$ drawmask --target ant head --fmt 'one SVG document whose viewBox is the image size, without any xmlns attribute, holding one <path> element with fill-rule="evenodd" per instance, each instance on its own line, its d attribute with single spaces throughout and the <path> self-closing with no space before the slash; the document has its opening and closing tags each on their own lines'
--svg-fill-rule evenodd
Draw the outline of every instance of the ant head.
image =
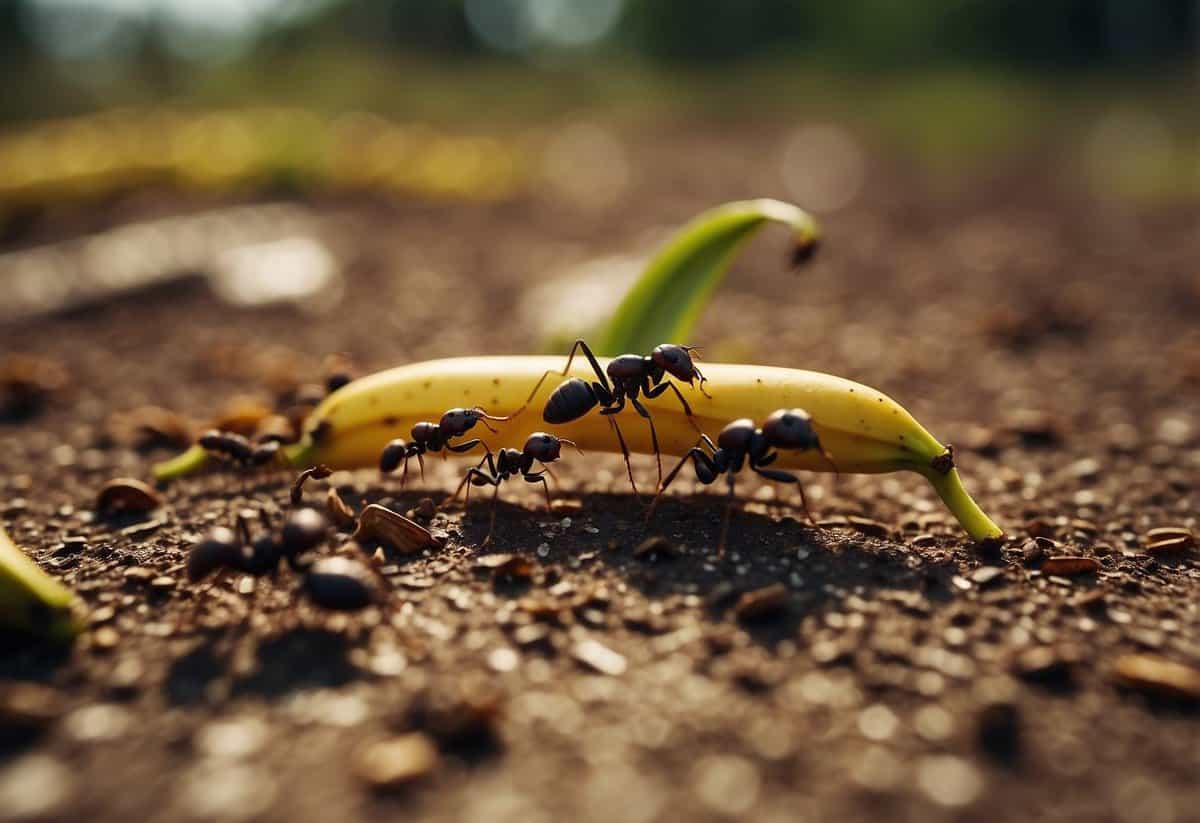
<svg viewBox="0 0 1200 823">
<path fill-rule="evenodd" d="M 416 442 L 423 443 L 427 443 L 435 438 L 439 429 L 437 425 L 431 422 L 423 421 L 415 424 L 411 431 L 412 439 Z"/>
<path fill-rule="evenodd" d="M 778 448 L 802 450 L 819 447 L 818 438 L 812 426 L 811 417 L 804 409 L 794 408 L 792 409 L 781 409 L 774 412 L 765 420 L 762 429 L 770 445 Z"/>
<path fill-rule="evenodd" d="M 720 449 L 732 451 L 743 451 L 748 450 L 756 431 L 755 423 L 748 418 L 741 418 L 734 421 L 725 426 L 718 436 L 717 443 Z"/>
<path fill-rule="evenodd" d="M 561 450 L 561 440 L 555 436 L 544 432 L 535 432 L 528 437 L 523 448 L 523 454 L 543 463 L 550 463 L 559 459 Z"/>
<path fill-rule="evenodd" d="M 446 436 L 455 436 L 463 434 L 472 428 L 480 418 L 479 412 L 474 409 L 454 408 L 445 412 L 439 421 L 439 427 Z"/>
<path fill-rule="evenodd" d="M 691 353 L 696 348 L 674 344 L 663 344 L 654 348 L 651 354 L 651 358 L 654 364 L 679 380 L 690 383 L 699 376 L 693 361 Z"/>
</svg>

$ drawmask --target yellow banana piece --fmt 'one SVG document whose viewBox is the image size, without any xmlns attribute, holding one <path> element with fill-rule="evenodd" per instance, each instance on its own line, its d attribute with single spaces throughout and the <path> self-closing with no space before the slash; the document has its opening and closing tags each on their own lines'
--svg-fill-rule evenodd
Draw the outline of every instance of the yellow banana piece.
<svg viewBox="0 0 1200 823">
<path fill-rule="evenodd" d="M 776 409 L 798 407 L 809 411 L 821 442 L 841 472 L 874 473 L 910 470 L 927 477 L 973 540 L 1001 537 L 1003 531 L 982 512 L 962 487 L 950 451 L 927 432 L 904 408 L 879 391 L 845 379 L 816 372 L 759 366 L 705 363 L 703 368 L 711 398 L 684 384 L 681 388 L 693 408 L 696 424 L 713 437 L 731 420 L 746 417 L 759 423 Z M 417 363 L 380 372 L 355 381 L 327 397 L 310 416 L 302 441 L 287 450 L 287 462 L 300 467 L 322 463 L 334 468 L 374 467 L 386 442 L 397 437 L 408 438 L 411 427 L 421 420 L 437 421 L 448 408 L 480 406 L 492 415 L 508 416 L 523 406 L 534 384 L 548 371 L 562 370 L 562 357 L 503 356 L 458 358 Z M 492 448 L 521 448 L 528 434 L 542 429 L 574 440 L 584 450 L 616 452 L 620 449 L 607 420 L 595 411 L 576 421 L 555 427 L 543 421 L 541 414 L 547 398 L 562 381 L 551 376 L 523 412 L 511 421 L 492 423 L 498 432 L 478 434 Z M 672 392 L 644 402 L 653 415 L 662 453 L 681 456 L 697 442 L 697 433 Z M 648 424 L 629 407 L 616 416 L 632 452 L 652 453 Z M 777 466 L 814 471 L 831 471 L 831 466 L 818 452 L 781 452 Z M 575 362 L 570 374 L 587 380 L 595 379 L 586 362 Z M 170 466 L 164 463 L 159 476 L 168 476 Z"/>
<path fill-rule="evenodd" d="M 73 636 L 82 628 L 74 609 L 76 602 L 73 593 L 44 572 L 13 543 L 4 531 L 0 528 L 0 629 L 65 641 Z"/>
</svg>

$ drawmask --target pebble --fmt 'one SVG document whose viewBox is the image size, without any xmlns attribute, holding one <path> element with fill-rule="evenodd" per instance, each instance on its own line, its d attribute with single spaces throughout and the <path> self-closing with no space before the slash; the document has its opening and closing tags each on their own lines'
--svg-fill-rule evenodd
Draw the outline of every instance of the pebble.
<svg viewBox="0 0 1200 823">
<path fill-rule="evenodd" d="M 1119 657 L 1114 666 L 1114 675 L 1120 684 L 1157 696 L 1200 703 L 1200 669 L 1155 655 L 1145 654 L 1132 654 Z"/>
<path fill-rule="evenodd" d="M 761 789 L 762 779 L 757 768 L 750 760 L 735 754 L 717 754 L 704 757 L 693 767 L 692 780 L 697 798 L 711 811 L 730 816 L 745 815 L 757 802 Z"/>
<path fill-rule="evenodd" d="M 917 784 L 927 797 L 935 803 L 948 808 L 961 808 L 971 805 L 982 793 L 985 786 L 983 777 L 975 767 L 964 759 L 950 755 L 936 755 L 922 758 L 917 765 Z"/>
<path fill-rule="evenodd" d="M 258 817 L 271 807 L 277 793 L 277 785 L 269 770 L 255 766 L 219 760 L 204 760 L 184 773 L 180 780 L 181 785 L 177 795 L 184 808 L 191 816 L 208 820 L 242 821 Z"/>
<path fill-rule="evenodd" d="M 314 563 L 305 578 L 305 589 L 312 602 L 322 608 L 339 611 L 355 611 L 360 610 L 381 599 L 382 595 L 378 579 L 364 564 L 352 558 L 341 556 L 323 557 Z"/>
<path fill-rule="evenodd" d="M 74 779 L 72 771 L 57 758 L 41 754 L 30 754 L 8 764 L 0 771 L 0 820 L 20 821 L 47 818 L 60 810 L 67 802 L 74 791 Z"/>
<path fill-rule="evenodd" d="M 207 756 L 222 759 L 236 759 L 245 758 L 255 754 L 263 748 L 268 738 L 268 726 L 260 718 L 246 717 L 215 721 L 206 725 L 197 733 L 195 743 L 197 750 Z"/>
<path fill-rule="evenodd" d="M 1074 685 L 1075 655 L 1063 653 L 1049 647 L 1036 647 L 1025 650 L 1016 658 L 1013 668 L 1015 674 L 1028 681 L 1052 686 L 1067 687 Z"/>
<path fill-rule="evenodd" d="M 105 742 L 121 738 L 133 726 L 133 716 L 130 711 L 119 705 L 111 703 L 97 703 L 76 709 L 64 718 L 62 726 L 65 733 L 77 742 L 86 743 Z"/>
<path fill-rule="evenodd" d="M 860 711 L 858 718 L 858 727 L 863 736 L 870 740 L 881 742 L 888 740 L 894 735 L 899 726 L 899 718 L 891 709 L 882 704 L 874 704 Z"/>
<path fill-rule="evenodd" d="M 786 611 L 789 599 L 789 591 L 783 583 L 777 583 L 744 593 L 739 597 L 734 609 L 737 619 L 745 621 L 753 621 L 765 619 L 776 616 Z"/>
<path fill-rule="evenodd" d="M 572 648 L 572 657 L 581 664 L 599 673 L 611 676 L 619 676 L 625 673 L 627 666 L 627 661 L 624 656 L 593 639 L 586 639 L 575 644 Z"/>
<path fill-rule="evenodd" d="M 439 754 L 432 740 L 424 734 L 417 732 L 367 745 L 357 756 L 355 762 L 355 773 L 372 788 L 378 790 L 390 790 L 404 787 L 433 773 L 439 764 Z"/>
<path fill-rule="evenodd" d="M 493 650 L 488 654 L 487 661 L 488 665 L 492 670 L 502 673 L 514 671 L 518 666 L 520 662 L 520 657 L 513 649 L 505 647 L 501 647 Z"/>
<path fill-rule="evenodd" d="M 102 626 L 91 634 L 92 645 L 101 650 L 110 650 L 116 647 L 120 641 L 120 636 L 118 632 L 110 626 Z"/>
<path fill-rule="evenodd" d="M 41 732 L 55 721 L 63 712 L 63 699 L 61 694 L 53 688 L 31 683 L 15 683 L 0 690 L 0 738 L 14 732 L 20 734 Z"/>
<path fill-rule="evenodd" d="M 126 569 L 123 573 L 123 577 L 127 581 L 143 584 L 147 584 L 158 576 L 156 571 L 147 567 L 137 566 L 133 566 Z"/>
</svg>

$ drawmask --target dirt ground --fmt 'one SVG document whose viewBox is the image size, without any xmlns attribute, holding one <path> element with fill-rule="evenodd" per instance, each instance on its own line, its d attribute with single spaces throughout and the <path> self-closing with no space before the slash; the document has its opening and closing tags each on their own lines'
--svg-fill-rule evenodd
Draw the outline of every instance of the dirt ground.
<svg viewBox="0 0 1200 823">
<path fill-rule="evenodd" d="M 628 183 L 606 206 L 582 207 L 545 188 L 500 205 L 405 204 L 327 197 L 301 203 L 344 260 L 349 283 L 339 303 L 326 313 L 230 309 L 194 278 L 102 306 L 0 328 L 0 353 L 32 353 L 63 365 L 70 381 L 33 415 L 0 423 L 0 518 L 12 538 L 88 603 L 92 630 L 68 653 L 9 643 L 0 662 L 0 819 L 290 820 L 405 819 L 487 821 L 626 820 L 1055 820 L 1175 823 L 1200 819 L 1200 570 L 1195 549 L 1148 554 L 1146 532 L 1159 526 L 1197 530 L 1197 472 L 1200 467 L 1200 236 L 1196 203 L 1136 207 L 1060 188 L 1047 161 L 1007 168 L 953 193 L 894 163 L 870 166 L 867 186 L 848 208 L 824 218 L 827 242 L 811 269 L 788 271 L 783 237 L 766 235 L 737 266 L 695 335 L 710 357 L 828 370 L 886 390 L 957 452 L 967 487 L 1010 536 L 999 552 L 973 546 L 918 476 L 811 477 L 806 487 L 822 527 L 814 529 L 748 479 L 726 558 L 713 553 L 723 502 L 682 482 L 656 519 L 667 547 L 642 553 L 641 514 L 624 485 L 619 458 L 563 460 L 555 511 L 539 509 L 535 488 L 506 490 L 493 547 L 480 551 L 486 515 L 439 514 L 431 525 L 449 535 L 445 549 L 413 559 L 389 557 L 387 605 L 347 617 L 315 610 L 289 572 L 260 585 L 255 604 L 235 579 L 206 592 L 185 582 L 183 554 L 196 535 L 245 507 L 285 509 L 290 477 L 208 473 L 164 486 L 165 507 L 148 520 L 111 522 L 92 515 L 98 486 L 117 475 L 145 477 L 171 449 L 132 442 L 119 414 L 152 403 L 203 422 L 236 395 L 262 392 L 281 362 L 301 381 L 319 380 L 322 355 L 347 351 L 362 371 L 438 356 L 534 351 L 538 337 L 519 309 L 528 287 L 589 258 L 648 250 L 660 231 L 723 199 L 787 194 L 773 164 L 783 133 L 686 123 L 627 137 Z M 33 222 L 9 250 L 149 216 L 211 207 L 194 199 L 135 197 Z M 423 492 L 362 472 L 331 477 L 349 502 L 383 501 L 402 511 L 451 487 L 451 469 L 439 469 Z M 483 556 L 510 553 L 531 561 L 530 580 L 505 580 Z M 786 591 L 759 614 L 738 605 L 741 594 L 778 582 Z M 374 788 L 369 777 L 383 766 L 416 774 L 401 787 Z M 1048 559 L 1086 557 L 1081 572 Z"/>
</svg>

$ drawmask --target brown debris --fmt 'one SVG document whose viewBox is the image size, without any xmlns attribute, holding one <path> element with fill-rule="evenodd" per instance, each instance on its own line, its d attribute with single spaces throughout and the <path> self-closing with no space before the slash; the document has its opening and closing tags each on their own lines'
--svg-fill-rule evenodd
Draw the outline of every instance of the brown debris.
<svg viewBox="0 0 1200 823">
<path fill-rule="evenodd" d="M 624 656 L 593 639 L 586 639 L 577 643 L 572 647 L 571 654 L 576 661 L 596 672 L 611 676 L 621 676 L 627 669 L 627 661 Z"/>
<path fill-rule="evenodd" d="M 415 732 L 368 745 L 357 754 L 355 765 L 356 774 L 373 789 L 378 791 L 395 790 L 427 777 L 438 767 L 440 759 L 437 749 L 431 739 L 423 733 Z"/>
<path fill-rule="evenodd" d="M 0 688 L 0 741 L 12 734 L 34 734 L 42 731 L 53 723 L 64 712 L 64 702 L 61 694 L 54 689 L 33 683 L 14 683 Z"/>
<path fill-rule="evenodd" d="M 104 517 L 124 513 L 153 511 L 161 506 L 163 502 L 159 494 L 147 484 L 134 478 L 123 477 L 108 481 L 101 488 L 97 496 L 96 511 Z"/>
<path fill-rule="evenodd" d="M 362 542 L 376 540 L 401 553 L 411 554 L 440 547 L 440 541 L 419 524 L 396 512 L 378 504 L 370 504 L 364 509 L 359 518 L 358 527 L 353 536 L 354 541 Z"/>
<path fill-rule="evenodd" d="M 777 583 L 744 593 L 739 597 L 734 609 L 737 619 L 745 621 L 753 621 L 771 618 L 778 615 L 786 610 L 789 598 L 789 592 L 786 586 L 781 583 Z"/>
<path fill-rule="evenodd" d="M 1093 558 L 1078 556 L 1054 556 L 1046 559 L 1041 568 L 1044 573 L 1052 575 L 1072 575 L 1092 573 L 1098 571 L 1101 567 L 1099 562 Z"/>
<path fill-rule="evenodd" d="M 326 498 L 326 508 L 332 522 L 339 528 L 348 529 L 357 525 L 357 518 L 354 512 L 342 498 L 336 488 L 329 488 Z"/>
<path fill-rule="evenodd" d="M 260 424 L 273 413 L 271 405 L 261 397 L 250 395 L 239 395 L 230 399 L 216 418 L 211 421 L 207 427 L 226 432 L 232 432 L 247 437 L 254 436 Z"/>
<path fill-rule="evenodd" d="M 1144 654 L 1129 654 L 1118 659 L 1114 666 L 1115 677 L 1122 685 L 1161 697 L 1191 701 L 1200 701 L 1200 669 L 1172 661 L 1156 655 Z"/>
<path fill-rule="evenodd" d="M 64 366 L 57 361 L 38 356 L 25 354 L 11 354 L 0 361 L 0 419 L 23 419 L 39 413 L 51 396 L 65 388 L 69 380 L 69 376 Z"/>
<path fill-rule="evenodd" d="M 662 536 L 653 536 L 644 540 L 634 549 L 633 556 L 638 559 L 650 562 L 673 558 L 679 555 L 679 550 L 672 542 Z"/>
<path fill-rule="evenodd" d="M 863 534 L 869 536 L 883 538 L 890 537 L 892 530 L 887 525 L 881 522 L 870 518 L 860 516 L 848 515 L 847 520 L 850 527 Z"/>
<path fill-rule="evenodd" d="M 194 441 L 196 427 L 191 419 L 184 415 L 159 406 L 145 405 L 124 412 L 115 412 L 109 417 L 107 425 L 109 435 L 119 443 L 127 444 L 142 451 L 158 448 L 183 449 Z"/>
</svg>

